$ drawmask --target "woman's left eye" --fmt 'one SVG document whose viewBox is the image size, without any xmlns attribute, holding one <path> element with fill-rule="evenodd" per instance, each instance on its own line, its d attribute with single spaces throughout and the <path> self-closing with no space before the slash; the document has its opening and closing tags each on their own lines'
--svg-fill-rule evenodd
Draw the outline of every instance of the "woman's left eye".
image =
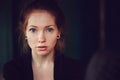
<svg viewBox="0 0 120 80">
<path fill-rule="evenodd" d="M 45 31 L 49 32 L 53 32 L 55 30 L 53 28 L 49 28 Z"/>
</svg>

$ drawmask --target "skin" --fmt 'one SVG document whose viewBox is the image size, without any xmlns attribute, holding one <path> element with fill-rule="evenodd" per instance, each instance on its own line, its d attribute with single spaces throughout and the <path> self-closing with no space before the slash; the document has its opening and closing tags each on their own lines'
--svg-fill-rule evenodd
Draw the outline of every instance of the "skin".
<svg viewBox="0 0 120 80">
<path fill-rule="evenodd" d="M 49 79 L 53 80 L 53 74 L 54 70 L 53 72 L 54 64 L 54 51 L 55 53 L 54 49 L 57 41 L 57 36 L 60 35 L 60 31 L 59 31 L 55 22 L 55 17 L 48 12 L 46 11 L 33 11 L 29 16 L 28 21 L 27 28 L 26 26 L 26 31 L 25 36 L 26 34 L 28 44 L 30 47 L 32 51 L 32 65 L 34 77 L 34 80 L 37 80 L 42 78 L 42 80 L 49 80 Z"/>
</svg>

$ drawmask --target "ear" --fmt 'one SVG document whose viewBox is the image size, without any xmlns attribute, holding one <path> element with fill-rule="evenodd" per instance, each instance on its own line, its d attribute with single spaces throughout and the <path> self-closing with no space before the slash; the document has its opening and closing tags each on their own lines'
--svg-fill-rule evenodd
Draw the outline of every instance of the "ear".
<svg viewBox="0 0 120 80">
<path fill-rule="evenodd" d="M 58 39 L 60 39 L 61 35 L 61 31 L 58 31 L 57 38 Z"/>
<path fill-rule="evenodd" d="M 58 36 L 62 35 L 61 34 L 61 30 L 58 31 Z"/>
<path fill-rule="evenodd" d="M 27 32 L 25 30 L 24 33 L 25 39 L 27 39 Z"/>
</svg>

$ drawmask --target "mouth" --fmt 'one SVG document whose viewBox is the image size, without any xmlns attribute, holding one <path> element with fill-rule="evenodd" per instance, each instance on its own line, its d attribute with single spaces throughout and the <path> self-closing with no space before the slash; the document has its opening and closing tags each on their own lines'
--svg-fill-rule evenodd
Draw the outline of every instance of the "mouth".
<svg viewBox="0 0 120 80">
<path fill-rule="evenodd" d="M 39 46 L 36 48 L 40 51 L 44 51 L 47 50 L 47 46 Z"/>
</svg>

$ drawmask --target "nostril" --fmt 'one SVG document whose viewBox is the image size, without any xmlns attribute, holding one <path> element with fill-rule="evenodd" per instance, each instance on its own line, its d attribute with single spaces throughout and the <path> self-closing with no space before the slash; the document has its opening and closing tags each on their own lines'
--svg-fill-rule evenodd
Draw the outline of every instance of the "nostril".
<svg viewBox="0 0 120 80">
<path fill-rule="evenodd" d="M 44 41 L 46 40 L 40 40 L 37 42 L 42 43 L 46 42 Z"/>
</svg>

